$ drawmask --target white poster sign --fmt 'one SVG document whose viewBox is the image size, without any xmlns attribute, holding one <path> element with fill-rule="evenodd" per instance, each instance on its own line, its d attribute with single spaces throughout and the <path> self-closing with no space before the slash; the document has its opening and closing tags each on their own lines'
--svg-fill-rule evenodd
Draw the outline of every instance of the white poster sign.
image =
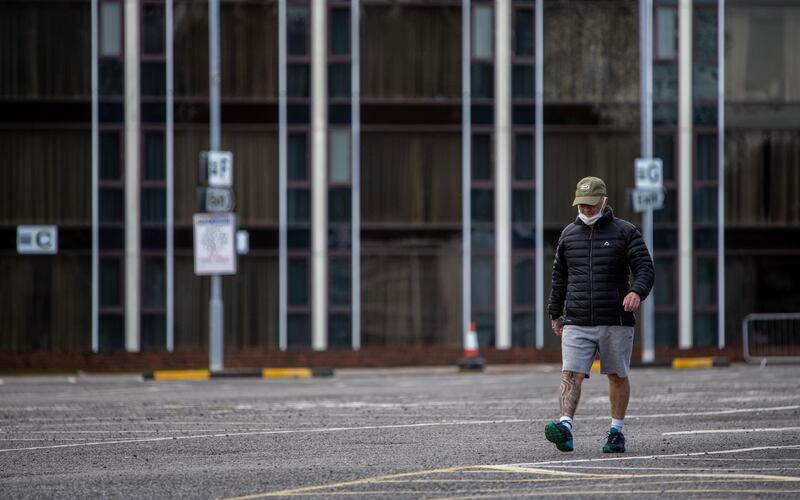
<svg viewBox="0 0 800 500">
<path fill-rule="evenodd" d="M 237 269 L 236 242 L 235 236 L 236 230 L 236 216 L 232 213 L 200 213 L 194 215 L 194 266 L 196 275 L 209 275 L 236 274 Z"/>
</svg>

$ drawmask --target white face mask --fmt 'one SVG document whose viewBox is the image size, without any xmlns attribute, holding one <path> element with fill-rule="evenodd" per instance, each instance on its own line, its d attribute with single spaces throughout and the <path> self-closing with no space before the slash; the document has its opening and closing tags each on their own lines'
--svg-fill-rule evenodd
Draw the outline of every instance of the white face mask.
<svg viewBox="0 0 800 500">
<path fill-rule="evenodd" d="M 590 226 L 594 224 L 598 220 L 602 217 L 604 209 L 607 203 L 607 197 L 604 197 L 604 199 L 600 209 L 596 214 L 590 217 L 585 215 L 578 210 L 578 216 L 583 223 Z"/>
</svg>

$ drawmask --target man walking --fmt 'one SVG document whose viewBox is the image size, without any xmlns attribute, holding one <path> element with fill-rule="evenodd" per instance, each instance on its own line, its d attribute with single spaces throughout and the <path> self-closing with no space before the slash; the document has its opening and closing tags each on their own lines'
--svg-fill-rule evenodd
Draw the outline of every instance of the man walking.
<svg viewBox="0 0 800 500">
<path fill-rule="evenodd" d="M 580 397 L 582 380 L 589 377 L 594 357 L 599 351 L 601 373 L 608 376 L 611 413 L 611 426 L 603 453 L 625 452 L 624 419 L 630 393 L 628 376 L 634 333 L 634 312 L 651 291 L 654 281 L 654 269 L 652 259 L 640 233 L 633 224 L 614 216 L 608 201 L 605 182 L 596 177 L 587 177 L 578 182 L 573 205 L 578 207 L 578 218 L 564 229 L 559 239 L 553 266 L 552 287 L 548 308 L 554 333 L 562 339 L 562 369 L 560 391 L 560 419 L 546 424 L 545 435 L 561 451 L 573 451 L 573 419 Z"/>
</svg>

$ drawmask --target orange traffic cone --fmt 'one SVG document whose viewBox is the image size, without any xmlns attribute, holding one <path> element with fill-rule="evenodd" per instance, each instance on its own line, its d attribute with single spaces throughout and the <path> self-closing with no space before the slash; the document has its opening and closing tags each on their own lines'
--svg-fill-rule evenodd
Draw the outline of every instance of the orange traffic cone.
<svg viewBox="0 0 800 500">
<path fill-rule="evenodd" d="M 464 352 L 464 356 L 459 363 L 459 367 L 461 371 L 483 371 L 485 364 L 484 359 L 479 354 L 479 350 L 478 339 L 476 331 L 475 323 L 471 322 L 465 338 Z"/>
</svg>

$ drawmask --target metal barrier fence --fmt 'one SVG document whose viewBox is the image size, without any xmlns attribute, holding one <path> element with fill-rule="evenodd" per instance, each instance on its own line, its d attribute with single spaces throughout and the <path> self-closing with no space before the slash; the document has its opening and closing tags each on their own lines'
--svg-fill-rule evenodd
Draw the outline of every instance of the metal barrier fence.
<svg viewBox="0 0 800 500">
<path fill-rule="evenodd" d="M 750 363 L 791 363 L 800 362 L 800 313 L 761 313 L 747 315 L 742 322 L 744 360 Z"/>
</svg>

